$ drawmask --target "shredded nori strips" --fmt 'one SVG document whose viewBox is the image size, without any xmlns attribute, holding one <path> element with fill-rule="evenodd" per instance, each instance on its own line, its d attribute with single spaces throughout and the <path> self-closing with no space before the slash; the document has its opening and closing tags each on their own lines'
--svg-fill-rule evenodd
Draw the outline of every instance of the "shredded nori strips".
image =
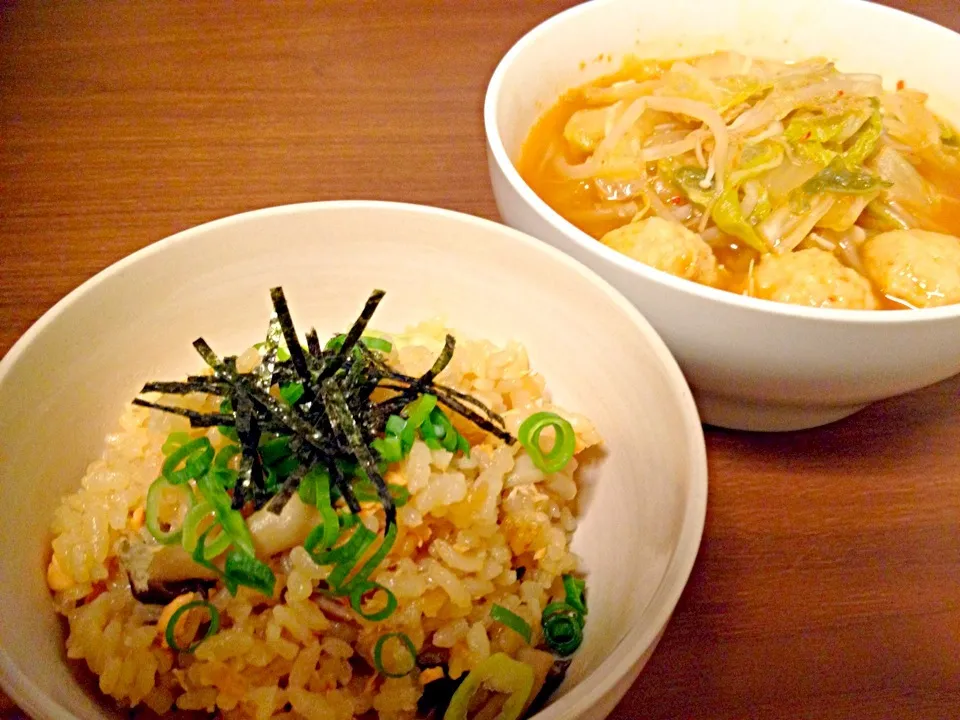
<svg viewBox="0 0 960 720">
<path fill-rule="evenodd" d="M 261 362 L 251 374 L 238 372 L 235 357 L 220 358 L 202 337 L 193 345 L 214 374 L 189 376 L 183 381 L 148 382 L 140 392 L 179 395 L 202 392 L 225 400 L 218 413 L 204 413 L 137 398 L 135 404 L 187 417 L 193 427 L 218 427 L 234 429 L 241 453 L 240 469 L 233 490 L 233 506 L 239 509 L 251 501 L 256 508 L 265 506 L 278 514 L 311 467 L 322 463 L 330 473 L 333 493 L 341 497 L 353 513 L 361 510 L 352 487 L 355 478 L 368 479 L 375 487 L 386 516 L 387 529 L 395 522 L 395 503 L 382 474 L 381 466 L 369 444 L 382 435 L 389 415 L 401 413 L 408 404 L 427 392 L 436 396 L 440 404 L 475 423 L 480 428 L 511 444 L 516 440 L 505 429 L 503 419 L 471 395 L 433 382 L 454 356 L 455 339 L 448 335 L 443 350 L 428 371 L 417 378 L 394 371 L 379 354 L 359 341 L 385 293 L 375 289 L 341 342 L 325 350 L 314 328 L 306 334 L 306 349 L 301 345 L 283 290 L 279 286 L 270 290 L 274 310 L 265 342 L 261 346 Z M 278 479 L 272 468 L 265 465 L 261 445 L 272 436 L 287 438 L 287 448 L 297 467 Z M 304 390 L 291 405 L 274 397 L 270 387 L 299 383 Z M 370 398 L 377 388 L 391 391 L 395 394 L 377 402 Z M 281 339 L 290 356 L 281 360 Z"/>
</svg>

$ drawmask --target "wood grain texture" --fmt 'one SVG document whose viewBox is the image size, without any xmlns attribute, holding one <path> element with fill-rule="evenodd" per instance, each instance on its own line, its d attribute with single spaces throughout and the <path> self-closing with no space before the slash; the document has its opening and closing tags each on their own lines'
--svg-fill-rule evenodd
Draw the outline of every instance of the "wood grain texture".
<svg viewBox="0 0 960 720">
<path fill-rule="evenodd" d="M 61 296 L 112 262 L 171 233 L 229 214 L 275 204 L 335 198 L 377 198 L 426 203 L 497 218 L 487 175 L 481 108 L 486 83 L 501 54 L 528 29 L 572 2 L 397 2 L 257 3 L 3 3 L 0 15 L 0 353 Z M 612 717 L 738 720 L 745 718 L 835 719 L 960 718 L 960 405 L 956 380 L 878 405 L 840 423 L 817 431 L 766 436 L 707 429 L 711 482 L 705 539 L 690 582 L 657 653 Z M 897 5 L 960 31 L 960 7 L 952 0 L 898 0 Z"/>
</svg>

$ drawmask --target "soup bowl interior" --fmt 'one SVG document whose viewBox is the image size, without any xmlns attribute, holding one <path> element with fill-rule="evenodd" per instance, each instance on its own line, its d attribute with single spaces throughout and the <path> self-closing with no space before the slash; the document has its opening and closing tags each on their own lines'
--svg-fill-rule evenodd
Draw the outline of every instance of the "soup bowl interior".
<svg viewBox="0 0 960 720">
<path fill-rule="evenodd" d="M 504 57 L 492 77 L 484 104 L 491 182 L 503 221 L 568 253 L 604 276 L 641 310 L 672 349 L 694 391 L 702 417 L 707 423 L 748 430 L 790 430 L 816 426 L 847 416 L 871 402 L 931 384 L 960 372 L 960 306 L 905 312 L 869 312 L 803 308 L 749 298 L 682 280 L 644 265 L 603 246 L 546 205 L 521 178 L 514 165 L 533 124 L 566 91 L 617 70 L 625 56 L 675 58 L 726 50 L 783 60 L 825 57 L 835 60 L 840 71 L 879 73 L 890 88 L 899 80 L 930 94 L 929 107 L 954 122 L 960 122 L 960 95 L 945 68 L 960 65 L 960 35 L 922 19 L 861 0 L 713 0 L 679 0 L 667 4 L 626 0 L 593 0 L 550 19 L 527 34 Z"/>
<path fill-rule="evenodd" d="M 706 499 L 706 468 L 702 433 L 690 392 L 666 347 L 636 310 L 599 278 L 556 251 L 498 224 L 445 211 L 384 203 L 343 202 L 282 207 L 229 218 L 187 231 L 140 251 L 85 283 L 46 314 L 0 362 L 0 529 L 0 604 L 0 679 L 11 696 L 34 717 L 96 718 L 117 713 L 77 680 L 78 673 L 65 658 L 63 627 L 54 613 L 44 579 L 52 513 L 61 496 L 74 490 L 87 464 L 99 456 L 105 435 L 115 430 L 120 411 L 147 379 L 178 378 L 201 367 L 190 343 L 202 335 L 221 355 L 240 351 L 263 338 L 270 312 L 268 288 L 282 284 L 301 332 L 314 325 L 322 336 L 342 331 L 353 321 L 373 287 L 388 292 L 372 326 L 390 332 L 439 315 L 464 336 L 525 343 L 533 366 L 544 375 L 556 401 L 593 419 L 605 440 L 604 451 L 582 468 L 581 522 L 573 543 L 587 573 L 590 611 L 585 640 L 560 691 L 540 717 L 599 717 L 613 706 L 654 647 L 688 577 L 701 537 Z"/>
</svg>

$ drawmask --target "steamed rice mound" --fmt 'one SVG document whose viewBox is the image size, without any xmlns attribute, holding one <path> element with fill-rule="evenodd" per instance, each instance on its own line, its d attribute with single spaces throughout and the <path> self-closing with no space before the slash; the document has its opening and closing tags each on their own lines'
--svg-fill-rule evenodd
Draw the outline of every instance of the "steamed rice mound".
<svg viewBox="0 0 960 720">
<path fill-rule="evenodd" d="M 398 679 L 371 674 L 373 645 L 386 632 L 405 632 L 420 653 L 426 648 L 444 657 L 450 677 L 457 678 L 497 651 L 515 655 L 524 643 L 516 633 L 490 620 L 488 611 L 494 602 L 525 618 L 539 640 L 541 611 L 548 602 L 563 595 L 561 575 L 579 569 L 568 543 L 576 527 L 577 457 L 560 472 L 545 477 L 518 442 L 510 447 L 454 415 L 453 422 L 472 444 L 471 456 L 430 449 L 418 439 L 406 459 L 391 466 L 385 480 L 407 487 L 411 498 L 397 511 L 398 537 L 390 553 L 371 578 L 396 594 L 398 609 L 379 624 L 358 618 L 350 608 L 314 592 L 332 568 L 318 566 L 299 544 L 268 560 L 278 579 L 273 599 L 241 586 L 235 598 L 219 585 L 208 599 L 220 611 L 221 629 L 192 654 L 176 653 L 166 646 L 163 629 L 173 610 L 135 601 L 120 558 L 132 541 L 155 542 L 142 526 L 145 493 L 162 468 L 161 447 L 170 432 L 190 430 L 184 419 L 131 405 L 107 440 L 103 457 L 90 465 L 78 491 L 64 498 L 54 515 L 52 553 L 47 575 L 57 608 L 68 622 L 67 656 L 84 661 L 99 678 L 100 689 L 126 707 L 146 707 L 158 713 L 181 710 L 221 711 L 226 718 L 299 718 L 347 720 L 372 711 L 382 719 L 413 719 L 424 687 L 435 675 L 418 668 Z M 525 349 L 514 342 L 500 348 L 489 342 L 460 339 L 453 359 L 438 380 L 471 394 L 502 415 L 511 434 L 534 411 L 551 410 L 567 418 L 575 429 L 577 455 L 600 440 L 589 420 L 553 406 L 542 378 L 530 369 Z M 389 360 L 396 369 L 415 376 L 428 368 L 442 346 L 445 328 L 437 321 L 416 326 L 394 340 Z M 401 666 L 409 659 L 386 643 L 383 664 Z M 207 395 L 177 398 L 207 411 L 215 404 Z M 216 429 L 190 431 L 197 437 L 205 433 L 216 448 L 226 442 Z M 250 350 L 237 361 L 241 370 L 253 368 L 260 356 Z M 382 519 L 372 512 L 363 519 L 374 530 Z M 194 632 L 200 620 L 184 616 Z"/>
</svg>

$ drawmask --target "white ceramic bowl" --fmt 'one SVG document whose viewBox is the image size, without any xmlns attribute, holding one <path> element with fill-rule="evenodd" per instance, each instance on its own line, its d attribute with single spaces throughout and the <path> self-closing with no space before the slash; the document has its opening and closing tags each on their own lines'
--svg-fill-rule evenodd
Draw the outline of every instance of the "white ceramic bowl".
<svg viewBox="0 0 960 720">
<path fill-rule="evenodd" d="M 394 331 L 442 312 L 451 326 L 468 336 L 523 342 L 559 402 L 591 417 L 606 440 L 607 452 L 600 462 L 584 465 L 583 516 L 573 544 L 588 572 L 590 611 L 585 641 L 557 698 L 537 718 L 601 718 L 612 709 L 653 651 L 691 570 L 702 533 L 706 500 L 706 464 L 702 431 L 690 391 L 668 350 L 641 315 L 601 278 L 554 249 L 503 226 L 469 216 L 418 206 L 369 202 L 336 202 L 287 206 L 230 217 L 189 230 L 155 244 L 108 268 L 65 298 L 37 322 L 0 363 L 0 682 L 17 703 L 35 718 L 99 718 L 110 714 L 95 694 L 80 687 L 64 658 L 63 635 L 44 583 L 48 527 L 58 497 L 75 489 L 87 463 L 99 456 L 104 438 L 145 379 L 181 377 L 199 366 L 190 342 L 203 334 L 214 348 L 241 349 L 261 339 L 270 311 L 268 288 L 282 283 L 300 328 L 315 324 L 322 335 L 344 329 L 375 286 L 388 291 L 373 326 Z"/>
<path fill-rule="evenodd" d="M 596 0 L 563 12 L 529 32 L 504 56 L 489 84 L 484 109 L 491 180 L 503 221 L 557 247 L 597 271 L 630 299 L 661 334 L 687 375 L 705 422 L 736 429 L 785 430 L 812 427 L 845 417 L 872 402 L 926 386 L 960 372 L 960 306 L 909 312 L 840 311 L 790 306 L 743 297 L 681 280 L 635 261 L 600 244 L 549 208 L 522 180 L 513 164 L 533 123 L 566 90 L 613 71 L 624 56 L 675 57 L 725 50 L 789 60 L 823 55 L 834 59 L 842 71 L 880 73 L 890 85 L 898 80 L 929 93 L 931 107 L 955 122 L 960 121 L 960 92 L 950 68 L 960 67 L 960 35 L 917 17 L 858 0 L 673 0 L 667 3 L 644 0 Z"/>
</svg>

